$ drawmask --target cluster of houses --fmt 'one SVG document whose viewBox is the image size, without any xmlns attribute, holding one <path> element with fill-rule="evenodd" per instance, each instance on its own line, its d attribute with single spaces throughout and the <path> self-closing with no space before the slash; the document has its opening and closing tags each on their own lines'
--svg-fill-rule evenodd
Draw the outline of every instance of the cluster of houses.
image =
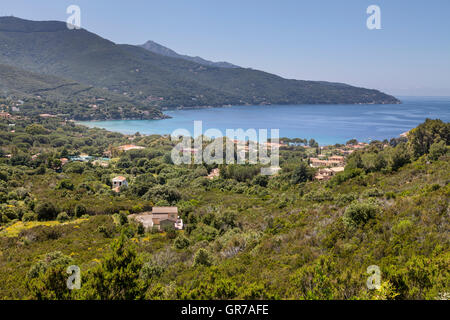
<svg viewBox="0 0 450 320">
<path fill-rule="evenodd" d="M 139 214 L 135 214 L 129 215 L 129 218 L 137 221 L 143 224 L 144 228 L 148 230 L 155 230 L 162 231 L 169 227 L 173 227 L 177 230 L 182 230 L 184 226 L 183 221 L 179 216 L 177 207 L 153 207 L 151 212 L 144 212 Z"/>
<path fill-rule="evenodd" d="M 309 158 L 310 166 L 314 168 L 319 168 L 316 173 L 314 179 L 319 181 L 328 180 L 333 176 L 338 173 L 344 171 L 345 164 L 345 160 L 344 156 L 335 155 L 328 157 L 328 159 L 323 159 L 323 157 L 315 158 Z"/>
<path fill-rule="evenodd" d="M 315 175 L 314 179 L 319 181 L 328 180 L 335 175 L 340 172 L 344 171 L 345 163 L 345 157 L 357 150 L 365 149 L 369 144 L 362 142 L 354 142 L 356 143 L 346 145 L 338 148 L 334 148 L 333 146 L 324 146 L 320 147 L 321 153 L 325 152 L 332 153 L 337 153 L 341 155 L 332 155 L 327 157 L 326 155 L 322 154 L 317 157 L 313 157 L 309 158 L 309 162 L 311 167 L 318 169 Z"/>
<path fill-rule="evenodd" d="M 338 152 L 341 154 L 345 155 L 349 155 L 354 152 L 354 151 L 363 149 L 369 145 L 368 143 L 361 142 L 357 142 L 359 143 L 345 145 L 345 146 L 336 150 Z"/>
<path fill-rule="evenodd" d="M 341 167 L 345 165 L 345 158 L 342 156 L 339 156 L 335 155 L 330 157 L 327 160 L 318 158 L 310 158 L 310 166 L 315 168 L 324 167 Z"/>
</svg>

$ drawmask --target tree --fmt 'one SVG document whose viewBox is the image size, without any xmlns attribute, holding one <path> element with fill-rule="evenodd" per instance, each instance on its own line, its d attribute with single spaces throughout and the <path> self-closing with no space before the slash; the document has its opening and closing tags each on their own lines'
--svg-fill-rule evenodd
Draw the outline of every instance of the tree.
<svg viewBox="0 0 450 320">
<path fill-rule="evenodd" d="M 434 161 L 438 160 L 441 156 L 445 155 L 447 152 L 448 147 L 446 145 L 444 141 L 438 141 L 440 142 L 436 142 L 431 145 L 429 150 L 429 154 L 428 156 L 430 160 Z"/>
<path fill-rule="evenodd" d="M 444 141 L 445 145 L 450 145 L 450 123 L 445 123 L 440 120 L 436 120 L 426 119 L 426 121 L 417 127 L 411 130 L 408 134 L 408 143 L 414 157 L 417 158 L 427 153 L 434 142 Z"/>
<path fill-rule="evenodd" d="M 189 239 L 185 236 L 181 234 L 175 239 L 174 243 L 174 247 L 177 249 L 183 249 L 189 246 L 190 244 L 190 243 Z"/>
<path fill-rule="evenodd" d="M 313 176 L 313 173 L 311 169 L 307 164 L 307 163 L 302 161 L 298 167 L 293 171 L 291 179 L 292 179 L 292 183 L 297 184 L 311 180 Z"/>
<path fill-rule="evenodd" d="M 40 135 L 45 134 L 47 133 L 47 129 L 45 129 L 42 125 L 38 124 L 32 124 L 28 126 L 25 129 L 26 132 L 31 135 Z"/>
<path fill-rule="evenodd" d="M 410 155 L 407 148 L 405 143 L 399 143 L 395 148 L 394 147 L 390 153 L 389 164 L 392 170 L 395 171 L 397 170 L 406 164 L 410 162 Z"/>
<path fill-rule="evenodd" d="M 58 251 L 46 254 L 46 256 L 31 267 L 27 275 L 27 287 L 33 298 L 40 300 L 66 300 L 72 298 L 72 292 L 67 287 L 67 281 L 68 275 L 66 272 L 67 267 L 73 262 L 71 258 Z"/>
<path fill-rule="evenodd" d="M 54 205 L 50 202 L 45 202 L 38 204 L 35 210 L 37 214 L 40 221 L 49 220 L 56 218 L 58 212 Z"/>
<path fill-rule="evenodd" d="M 137 255 L 135 248 L 127 242 L 126 236 L 122 233 L 120 237 L 113 242 L 110 252 L 99 266 L 87 276 L 88 279 L 82 288 L 80 294 L 83 299 L 118 300 L 134 300 L 143 298 L 146 288 L 145 284 L 140 278 L 140 274 L 143 264 L 141 260 Z"/>
</svg>

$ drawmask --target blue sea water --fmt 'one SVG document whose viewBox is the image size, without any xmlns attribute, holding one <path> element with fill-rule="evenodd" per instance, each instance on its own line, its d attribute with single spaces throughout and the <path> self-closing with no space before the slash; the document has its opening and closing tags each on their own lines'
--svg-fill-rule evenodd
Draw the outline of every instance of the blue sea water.
<svg viewBox="0 0 450 320">
<path fill-rule="evenodd" d="M 450 97 L 399 97 L 403 104 L 393 105 L 304 105 L 238 106 L 215 108 L 176 110 L 164 111 L 173 118 L 161 120 L 123 120 L 78 122 L 89 127 L 97 127 L 126 134 L 133 134 L 137 132 L 144 134 L 170 134 L 177 129 L 185 129 L 194 134 L 194 121 L 202 121 L 203 133 L 210 128 L 218 129 L 225 135 L 226 129 L 279 129 L 279 137 L 298 138 L 313 138 L 322 145 L 344 143 L 349 140 L 355 138 L 359 141 L 367 142 L 393 138 L 415 127 L 427 118 L 440 119 L 446 122 L 450 121 Z"/>
</svg>

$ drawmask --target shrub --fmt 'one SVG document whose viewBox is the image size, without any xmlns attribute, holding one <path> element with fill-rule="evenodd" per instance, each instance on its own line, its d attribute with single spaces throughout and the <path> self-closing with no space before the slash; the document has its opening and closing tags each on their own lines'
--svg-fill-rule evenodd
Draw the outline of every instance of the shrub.
<svg viewBox="0 0 450 320">
<path fill-rule="evenodd" d="M 75 210 L 75 216 L 77 217 L 81 217 L 87 213 L 87 211 L 85 207 L 81 204 L 77 204 L 79 205 L 76 205 Z"/>
<path fill-rule="evenodd" d="M 36 213 L 32 212 L 26 212 L 22 217 L 22 221 L 25 222 L 34 221 L 38 220 L 38 215 Z"/>
<path fill-rule="evenodd" d="M 70 220 L 70 219 L 69 215 L 65 212 L 60 212 L 62 213 L 59 213 L 56 219 L 56 220 L 60 222 L 64 222 Z"/>
<path fill-rule="evenodd" d="M 63 189 L 72 190 L 74 189 L 74 185 L 70 180 L 66 179 L 62 180 L 58 183 L 57 189 Z"/>
<path fill-rule="evenodd" d="M 253 179 L 253 183 L 254 185 L 258 185 L 262 187 L 267 187 L 269 180 L 268 176 L 264 175 L 258 175 Z"/>
<path fill-rule="evenodd" d="M 202 248 L 200 248 L 196 253 L 194 257 L 194 266 L 202 266 L 200 265 L 207 266 L 211 266 L 212 264 L 212 258 L 209 252 L 206 250 Z"/>
<path fill-rule="evenodd" d="M 371 219 L 375 217 L 378 211 L 378 206 L 374 202 L 370 201 L 358 202 L 360 201 L 354 201 L 346 208 L 343 219 L 344 223 L 348 226 L 352 226 L 356 227 L 362 225 L 366 223 Z"/>
<path fill-rule="evenodd" d="M 384 195 L 382 191 L 376 188 L 371 188 L 373 189 L 369 189 L 363 192 L 363 197 L 382 197 Z"/>
<path fill-rule="evenodd" d="M 336 201 L 337 205 L 342 206 L 347 204 L 350 203 L 358 198 L 359 197 L 355 194 L 353 193 L 350 193 L 346 194 L 339 194 L 336 199 Z"/>
<path fill-rule="evenodd" d="M 140 278 L 144 280 L 150 280 L 154 278 L 158 278 L 162 275 L 164 271 L 163 267 L 153 262 L 149 262 L 144 264 L 140 273 Z"/>
<path fill-rule="evenodd" d="M 145 233 L 145 228 L 144 226 L 140 221 L 137 226 L 137 233 L 140 235 L 144 235 Z"/>
<path fill-rule="evenodd" d="M 30 279 L 37 278 L 41 274 L 45 273 L 48 268 L 54 267 L 58 265 L 62 265 L 64 266 L 68 265 L 72 263 L 72 259 L 70 257 L 63 254 L 59 251 L 54 251 L 56 252 L 51 252 L 46 254 L 44 258 L 36 263 L 37 264 L 32 265 L 28 272 L 27 277 Z"/>
<path fill-rule="evenodd" d="M 175 239 L 174 243 L 174 247 L 177 249 L 182 249 L 187 248 L 190 244 L 190 243 L 189 239 L 185 236 L 181 234 Z"/>
<path fill-rule="evenodd" d="M 167 239 L 175 239 L 177 235 L 176 230 L 174 227 L 175 226 L 169 225 L 171 226 L 165 226 L 163 229 L 164 232 L 166 232 L 166 235 Z"/>
<path fill-rule="evenodd" d="M 97 232 L 101 233 L 106 238 L 112 238 L 114 233 L 114 229 L 112 227 L 108 227 L 104 225 L 100 225 L 97 229 Z"/>
<path fill-rule="evenodd" d="M 332 193 L 326 190 L 317 190 L 309 193 L 304 196 L 305 200 L 312 201 L 321 202 L 325 201 L 329 201 L 333 200 L 333 196 Z"/>
<path fill-rule="evenodd" d="M 428 158 L 433 161 L 435 161 L 439 159 L 439 158 L 447 153 L 447 147 L 444 141 L 439 141 L 441 142 L 436 142 L 434 143 L 430 146 Z"/>
<path fill-rule="evenodd" d="M 57 211 L 55 207 L 52 203 L 49 202 L 39 203 L 35 210 L 38 216 L 38 219 L 41 221 L 54 219 L 57 215 Z"/>
<path fill-rule="evenodd" d="M 203 240 L 210 241 L 214 240 L 217 236 L 218 234 L 218 230 L 213 227 L 210 226 L 203 223 L 199 223 L 195 229 L 191 232 L 192 237 L 197 241 L 201 241 Z"/>
<path fill-rule="evenodd" d="M 127 215 L 124 211 L 120 211 L 119 215 L 118 216 L 119 220 L 119 224 L 122 226 L 128 223 L 128 219 Z"/>
</svg>

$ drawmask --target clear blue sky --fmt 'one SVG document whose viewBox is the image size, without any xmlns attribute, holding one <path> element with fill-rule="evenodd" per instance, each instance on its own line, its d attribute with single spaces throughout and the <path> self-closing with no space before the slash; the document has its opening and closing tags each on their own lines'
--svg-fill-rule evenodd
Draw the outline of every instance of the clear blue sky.
<svg viewBox="0 0 450 320">
<path fill-rule="evenodd" d="M 66 8 L 72 4 L 80 5 L 82 27 L 117 43 L 141 44 L 148 40 L 153 40 L 183 54 L 196 55 L 215 61 L 227 61 L 242 66 L 271 72 L 288 78 L 344 82 L 354 85 L 379 89 L 395 95 L 450 95 L 450 0 L 307 0 L 226 0 L 130 0 L 126 1 L 98 0 L 1 0 L 0 15 L 10 15 L 33 20 L 67 20 Z M 366 26 L 366 8 L 373 3 L 381 7 L 382 30 L 368 30 Z"/>
</svg>

